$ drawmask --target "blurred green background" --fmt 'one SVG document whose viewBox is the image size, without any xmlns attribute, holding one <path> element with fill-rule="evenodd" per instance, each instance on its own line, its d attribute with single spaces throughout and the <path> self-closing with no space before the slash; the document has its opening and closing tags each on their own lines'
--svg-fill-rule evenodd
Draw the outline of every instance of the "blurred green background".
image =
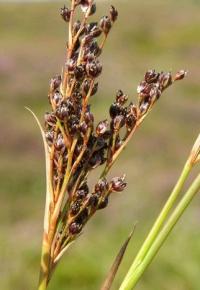
<svg viewBox="0 0 200 290">
<path fill-rule="evenodd" d="M 136 97 L 136 86 L 143 77 L 145 71 L 150 68 L 175 71 L 183 68 L 189 70 L 189 75 L 183 82 L 179 82 L 166 92 L 132 140 L 111 172 L 111 176 L 127 173 L 128 188 L 124 193 L 113 196 L 107 209 L 99 212 L 85 228 L 84 233 L 72 247 L 59 266 L 48 290 L 89 290 L 98 289 L 120 246 L 136 221 L 138 221 L 137 229 L 114 285 L 113 289 L 117 289 L 138 248 L 168 195 L 178 176 L 199 129 L 200 113 L 200 85 L 199 62 L 200 44 L 199 40 L 200 30 L 199 20 L 200 0 L 130 1 L 107 0 L 98 2 L 98 17 L 104 15 L 112 3 L 118 8 L 120 16 L 110 36 L 103 55 L 104 70 L 98 95 L 92 100 L 93 108 L 97 121 L 106 117 L 109 105 L 113 100 L 116 90 L 120 88 L 130 95 L 130 99 Z M 23 107 L 28 105 L 42 120 L 44 112 L 49 110 L 47 98 L 48 84 L 50 78 L 60 71 L 64 56 L 64 47 L 67 36 L 67 26 L 59 17 L 59 9 L 66 1 L 50 3 L 0 3 L 0 89 L 0 198 L 0 289 L 5 290 L 27 290 L 36 289 L 39 265 L 45 195 L 44 153 L 39 131 L 32 117 Z M 199 276 L 200 272 L 200 215 L 199 200 L 198 196 L 190 207 L 154 262 L 145 274 L 137 289 L 144 290 L 200 290 Z"/>
</svg>

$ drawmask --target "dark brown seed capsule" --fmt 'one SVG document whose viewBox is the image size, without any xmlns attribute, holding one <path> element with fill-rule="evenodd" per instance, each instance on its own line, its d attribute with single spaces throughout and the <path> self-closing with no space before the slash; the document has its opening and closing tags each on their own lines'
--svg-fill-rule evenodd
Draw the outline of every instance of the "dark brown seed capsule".
<svg viewBox="0 0 200 290">
<path fill-rule="evenodd" d="M 111 125 L 112 126 L 111 129 L 115 131 L 119 131 L 124 125 L 125 124 L 125 120 L 124 116 L 120 115 L 118 116 L 117 116 L 112 120 Z"/>
<path fill-rule="evenodd" d="M 111 5 L 110 11 L 110 15 L 112 22 L 115 22 L 116 21 L 118 16 L 118 12 L 113 5 L 112 7 Z"/>
<path fill-rule="evenodd" d="M 88 217 L 88 209 L 86 208 L 84 208 L 79 214 L 77 218 L 77 222 L 81 224 L 84 224 L 86 221 Z"/>
<path fill-rule="evenodd" d="M 88 62 L 86 65 L 86 71 L 89 77 L 94 78 L 96 78 L 101 74 L 102 70 L 102 66 L 98 60 L 96 61 Z"/>
<path fill-rule="evenodd" d="M 94 39 L 90 45 L 90 54 L 92 54 L 96 57 L 98 57 L 101 53 L 102 51 L 99 46 L 96 40 L 95 41 Z M 89 59 L 88 61 L 90 61 Z"/>
<path fill-rule="evenodd" d="M 74 204 L 73 202 L 70 208 L 70 211 L 71 215 L 75 215 L 78 214 L 78 213 L 80 209 L 80 202 L 79 201 L 75 201 Z"/>
<path fill-rule="evenodd" d="M 63 137 L 61 134 L 59 134 L 57 139 L 55 143 L 55 147 L 59 152 L 63 147 L 64 149 L 65 145 Z"/>
<path fill-rule="evenodd" d="M 120 105 L 124 105 L 128 99 L 127 95 L 126 95 L 120 90 L 119 89 L 116 95 L 116 102 L 120 104 Z"/>
<path fill-rule="evenodd" d="M 92 194 L 89 199 L 88 203 L 90 206 L 95 207 L 98 205 L 99 197 L 97 194 Z"/>
<path fill-rule="evenodd" d="M 90 125 L 93 124 L 94 120 L 94 117 L 92 113 L 88 112 L 86 112 L 84 116 L 84 121 L 85 119 L 86 124 Z"/>
<path fill-rule="evenodd" d="M 143 101 L 140 103 L 139 110 L 140 108 L 140 113 L 144 114 L 145 113 L 146 113 L 150 105 L 151 104 L 147 101 Z"/>
<path fill-rule="evenodd" d="M 53 96 L 53 100 L 56 104 L 57 106 L 62 100 L 62 96 L 60 92 L 55 92 L 55 94 Z"/>
<path fill-rule="evenodd" d="M 62 9 L 61 7 L 60 14 L 62 17 L 64 21 L 69 22 L 71 13 L 70 9 L 68 9 L 68 8 L 64 6 Z"/>
<path fill-rule="evenodd" d="M 122 113 L 122 108 L 119 104 L 113 103 L 110 107 L 109 111 L 110 115 L 110 116 L 113 120 L 114 118 Z"/>
<path fill-rule="evenodd" d="M 83 79 L 85 74 L 85 70 L 83 65 L 78 65 L 80 66 L 75 67 L 74 71 L 74 75 L 76 79 L 77 81 L 78 79 L 78 81 Z"/>
<path fill-rule="evenodd" d="M 90 4 L 88 0 L 81 0 L 80 2 L 81 8 L 84 13 L 86 13 L 89 7 L 89 3 Z"/>
<path fill-rule="evenodd" d="M 75 60 L 71 59 L 69 59 L 66 63 L 66 68 L 70 74 L 71 73 L 74 72 L 75 66 L 76 68 L 76 64 Z"/>
<path fill-rule="evenodd" d="M 61 76 L 59 75 L 57 76 L 55 76 L 55 77 L 51 79 L 50 84 L 50 90 L 53 91 L 55 91 L 58 87 L 59 89 L 59 87 L 61 83 Z"/>
<path fill-rule="evenodd" d="M 103 16 L 100 21 L 99 25 L 103 32 L 107 35 L 109 32 L 112 26 L 112 23 L 109 17 L 107 16 Z"/>
<path fill-rule="evenodd" d="M 126 121 L 126 125 L 128 130 L 129 130 L 133 129 L 136 123 L 136 119 L 134 115 L 130 114 L 128 116 L 127 114 Z"/>
<path fill-rule="evenodd" d="M 85 193 L 86 196 L 89 192 L 89 188 L 87 184 L 88 183 L 85 183 L 82 185 L 81 186 L 79 189 L 79 190 L 83 190 Z"/>
<path fill-rule="evenodd" d="M 91 92 L 91 96 L 95 95 L 97 93 L 98 89 L 98 83 L 95 83 L 93 87 Z"/>
<path fill-rule="evenodd" d="M 111 185 L 112 191 L 119 192 L 123 191 L 127 184 L 128 183 L 124 182 L 125 178 L 125 175 L 121 176 L 123 177 L 114 177 L 111 181 Z"/>
<path fill-rule="evenodd" d="M 99 210 L 102 209 L 106 208 L 108 204 L 109 200 L 108 197 L 106 197 L 99 203 L 98 208 Z"/>
<path fill-rule="evenodd" d="M 95 186 L 95 192 L 99 192 L 102 193 L 108 190 L 109 186 L 109 185 L 106 179 L 104 177 L 102 180 L 101 178 Z"/>
<path fill-rule="evenodd" d="M 96 5 L 97 4 L 93 3 L 90 9 L 90 14 L 89 12 L 90 17 L 92 15 L 96 12 Z"/>
<path fill-rule="evenodd" d="M 108 120 L 106 120 L 99 122 L 99 123 L 96 128 L 96 132 L 97 136 L 101 136 L 102 135 L 107 131 L 108 127 Z"/>
<path fill-rule="evenodd" d="M 87 132 L 88 126 L 84 120 L 80 125 L 80 127 L 79 128 L 81 133 L 84 134 Z"/>
<path fill-rule="evenodd" d="M 67 106 L 65 105 L 67 104 L 62 104 L 62 105 L 58 107 L 55 113 L 57 117 L 61 120 L 62 120 L 68 116 L 69 114 L 69 110 Z"/>
<path fill-rule="evenodd" d="M 56 117 L 54 113 L 47 113 L 49 112 L 45 113 L 45 117 L 44 115 L 45 121 L 46 123 L 51 126 L 55 125 L 56 121 Z"/>
<path fill-rule="evenodd" d="M 160 74 L 158 73 L 154 70 L 150 70 L 148 71 L 147 71 L 144 78 L 145 80 L 148 84 L 152 83 L 156 83 L 158 80 Z"/>
<path fill-rule="evenodd" d="M 80 233 L 82 229 L 82 225 L 76 222 L 74 222 L 70 224 L 69 227 L 69 232 L 73 235 Z"/>
<path fill-rule="evenodd" d="M 54 139 L 54 132 L 53 131 L 49 131 L 45 133 L 45 136 L 47 141 L 49 145 L 52 144 L 52 143 Z"/>
<path fill-rule="evenodd" d="M 86 193 L 83 189 L 79 189 L 76 194 L 77 198 L 82 199 L 84 199 L 85 198 L 87 194 Z"/>
<path fill-rule="evenodd" d="M 172 77 L 171 73 L 161 73 L 159 77 L 159 80 L 158 81 L 160 90 L 162 90 L 162 91 L 166 88 L 172 84 Z"/>
</svg>

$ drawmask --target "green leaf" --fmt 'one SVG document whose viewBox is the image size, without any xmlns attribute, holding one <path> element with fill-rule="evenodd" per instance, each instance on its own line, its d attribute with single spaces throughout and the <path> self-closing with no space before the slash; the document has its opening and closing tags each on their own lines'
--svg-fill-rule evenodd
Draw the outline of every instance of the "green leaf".
<svg viewBox="0 0 200 290">
<path fill-rule="evenodd" d="M 132 231 L 120 249 L 120 250 L 117 255 L 112 266 L 111 267 L 106 278 L 106 279 L 103 284 L 101 288 L 101 290 L 107 290 L 111 289 L 113 282 L 118 270 L 123 258 L 126 251 L 128 245 L 132 237 L 135 230 L 135 225 Z"/>
</svg>

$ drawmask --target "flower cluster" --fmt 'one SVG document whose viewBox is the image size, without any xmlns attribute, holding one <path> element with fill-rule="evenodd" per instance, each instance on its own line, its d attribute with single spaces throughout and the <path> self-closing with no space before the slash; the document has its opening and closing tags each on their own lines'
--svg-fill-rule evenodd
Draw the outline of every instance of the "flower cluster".
<svg viewBox="0 0 200 290">
<path fill-rule="evenodd" d="M 47 233 L 48 241 L 51 245 L 51 263 L 55 263 L 70 242 L 75 239 L 92 215 L 98 210 L 106 207 L 111 193 L 123 191 L 126 186 L 125 175 L 108 180 L 107 174 L 112 165 L 135 131 L 160 96 L 163 91 L 175 81 L 184 77 L 185 72 L 181 71 L 173 78 L 171 73 L 158 73 L 153 70 L 148 71 L 138 87 L 138 103 L 128 102 L 128 96 L 120 90 L 116 93 L 115 101 L 111 105 L 109 110 L 110 118 L 102 121 L 95 125 L 95 118 L 91 111 L 90 100 L 98 91 L 98 78 L 102 71 L 102 65 L 99 59 L 104 47 L 105 41 L 118 16 L 117 10 L 111 6 L 108 16 L 103 16 L 99 22 L 88 22 L 88 18 L 96 12 L 96 4 L 91 0 L 72 0 L 70 8 L 63 7 L 60 14 L 64 21 L 69 23 L 69 39 L 67 45 L 67 54 L 62 74 L 54 77 L 50 80 L 49 101 L 52 109 L 50 113 L 45 113 L 45 134 L 50 156 L 50 170 L 49 174 L 52 193 L 48 219 L 53 228 L 51 235 Z M 104 170 L 93 188 L 88 187 L 88 175 L 94 169 L 104 164 Z M 79 7 L 84 15 L 82 21 L 75 20 L 75 12 Z"/>
</svg>

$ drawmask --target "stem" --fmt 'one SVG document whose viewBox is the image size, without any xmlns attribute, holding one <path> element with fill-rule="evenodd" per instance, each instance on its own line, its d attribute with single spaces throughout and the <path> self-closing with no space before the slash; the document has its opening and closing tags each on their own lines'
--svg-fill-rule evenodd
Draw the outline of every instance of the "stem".
<svg viewBox="0 0 200 290">
<path fill-rule="evenodd" d="M 41 259 L 40 274 L 39 279 L 39 283 L 38 290 L 43 290 L 47 289 L 49 273 L 50 269 L 49 270 L 50 260 L 50 252 L 51 248 L 47 240 L 47 238 L 45 234 L 44 233 L 43 239 L 42 250 Z"/>
<path fill-rule="evenodd" d="M 200 189 L 200 174 L 199 174 L 181 200 L 177 206 L 169 219 L 155 240 L 153 244 L 146 255 L 141 263 L 133 272 L 132 268 L 131 267 L 125 278 L 122 284 L 119 289 L 122 290 L 128 290 L 133 289 L 140 279 L 142 275 L 146 269 L 152 261 L 163 244 L 178 221 L 194 197 L 198 192 Z"/>
<path fill-rule="evenodd" d="M 167 217 L 174 204 L 177 199 L 184 184 L 190 172 L 192 167 L 190 163 L 187 161 L 179 178 L 170 196 L 167 201 L 158 217 L 148 235 L 137 255 L 130 269 L 132 273 L 140 264 L 150 248 L 159 232 Z"/>
</svg>

